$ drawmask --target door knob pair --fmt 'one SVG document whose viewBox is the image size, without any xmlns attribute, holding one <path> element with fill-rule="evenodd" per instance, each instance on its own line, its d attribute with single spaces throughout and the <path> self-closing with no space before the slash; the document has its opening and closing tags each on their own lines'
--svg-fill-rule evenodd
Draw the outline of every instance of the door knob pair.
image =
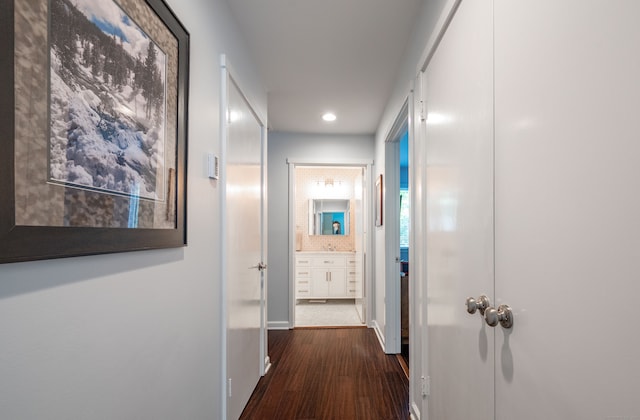
<svg viewBox="0 0 640 420">
<path fill-rule="evenodd" d="M 491 307 L 489 298 L 485 295 L 481 295 L 478 299 L 469 296 L 466 300 L 467 311 L 469 314 L 473 314 L 477 311 L 479 312 L 489 326 L 494 327 L 499 324 L 506 329 L 512 328 L 513 324 L 513 313 L 511 309 L 508 305 L 501 305 L 497 308 Z"/>
</svg>

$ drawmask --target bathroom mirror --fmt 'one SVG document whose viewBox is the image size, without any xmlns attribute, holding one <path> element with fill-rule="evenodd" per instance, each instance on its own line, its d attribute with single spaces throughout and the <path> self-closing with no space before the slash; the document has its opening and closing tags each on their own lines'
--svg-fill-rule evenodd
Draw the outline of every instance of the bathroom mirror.
<svg viewBox="0 0 640 420">
<path fill-rule="evenodd" d="M 350 200 L 344 199 L 309 199 L 309 235 L 348 235 L 350 222 L 349 217 Z"/>
</svg>

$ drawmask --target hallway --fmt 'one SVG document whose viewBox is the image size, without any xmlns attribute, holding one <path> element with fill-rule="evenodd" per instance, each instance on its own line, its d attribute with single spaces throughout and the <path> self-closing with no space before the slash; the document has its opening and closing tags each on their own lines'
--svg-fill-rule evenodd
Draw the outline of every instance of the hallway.
<svg viewBox="0 0 640 420">
<path fill-rule="evenodd" d="M 269 331 L 269 351 L 272 361 L 272 368 L 259 382 L 241 417 L 244 420 L 342 419 L 399 420 L 408 418 L 408 381 L 396 357 L 383 353 L 373 330 L 365 328 L 347 328 L 343 329 L 302 329 Z"/>
</svg>

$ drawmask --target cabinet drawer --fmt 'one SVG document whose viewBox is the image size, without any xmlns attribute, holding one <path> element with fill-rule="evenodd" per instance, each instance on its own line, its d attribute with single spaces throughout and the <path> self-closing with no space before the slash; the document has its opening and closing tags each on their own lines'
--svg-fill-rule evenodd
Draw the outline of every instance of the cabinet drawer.
<svg viewBox="0 0 640 420">
<path fill-rule="evenodd" d="M 296 287 L 296 297 L 300 298 L 301 297 L 309 297 L 311 296 L 310 291 L 308 288 L 300 287 Z"/>
<path fill-rule="evenodd" d="M 345 257 L 341 256 L 323 256 L 321 257 L 316 257 L 312 259 L 312 263 L 314 267 L 345 267 Z"/>
<path fill-rule="evenodd" d="M 311 260 L 313 260 L 309 257 L 296 256 L 295 261 L 296 266 L 298 267 L 305 266 L 310 266 L 311 264 Z"/>
<path fill-rule="evenodd" d="M 346 292 L 347 296 L 352 297 L 350 296 L 355 296 L 356 290 L 356 281 L 355 277 L 348 277 L 347 280 L 346 288 Z"/>
<path fill-rule="evenodd" d="M 311 272 L 310 268 L 301 268 L 297 267 L 296 270 L 295 278 L 305 277 L 309 277 L 311 276 Z"/>
</svg>

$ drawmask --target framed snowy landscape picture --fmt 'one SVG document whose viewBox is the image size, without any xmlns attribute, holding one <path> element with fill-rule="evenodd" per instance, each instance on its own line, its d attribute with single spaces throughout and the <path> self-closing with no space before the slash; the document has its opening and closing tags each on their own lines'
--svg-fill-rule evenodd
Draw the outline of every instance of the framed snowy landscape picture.
<svg viewBox="0 0 640 420">
<path fill-rule="evenodd" d="M 162 0 L 3 0 L 0 11 L 0 76 L 1 130 L 0 155 L 0 263 L 181 246 L 186 244 L 186 173 L 189 34 Z"/>
</svg>

